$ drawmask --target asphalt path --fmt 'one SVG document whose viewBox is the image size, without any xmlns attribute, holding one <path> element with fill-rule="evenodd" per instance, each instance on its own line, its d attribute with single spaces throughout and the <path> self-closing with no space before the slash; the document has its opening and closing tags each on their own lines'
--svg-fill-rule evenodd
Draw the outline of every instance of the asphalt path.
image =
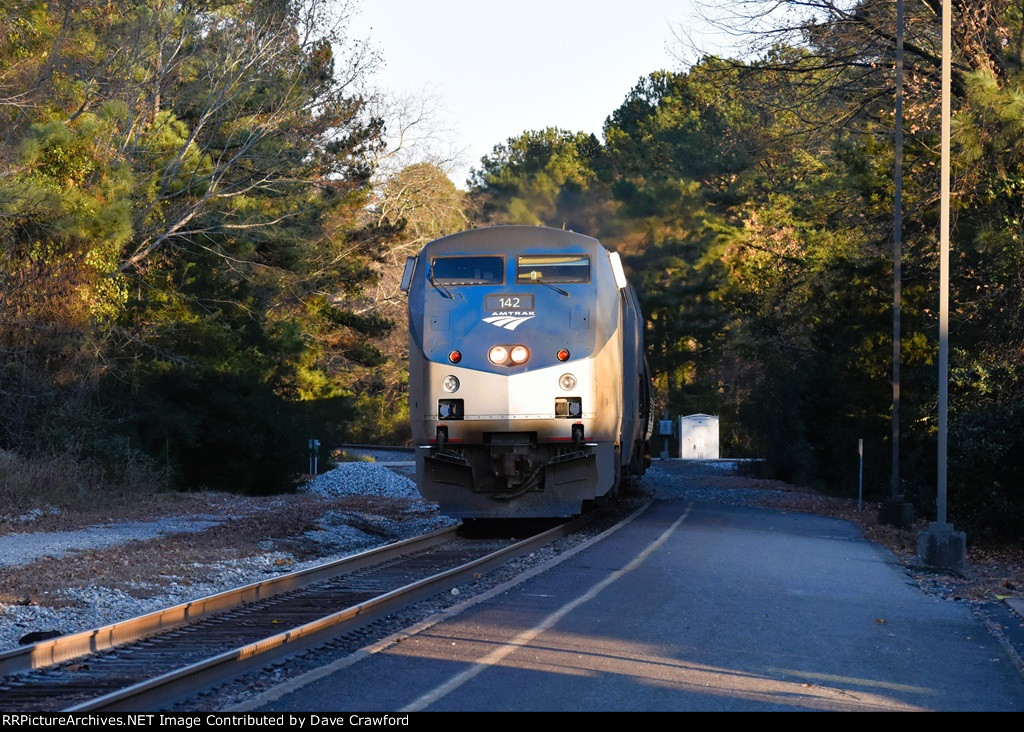
<svg viewBox="0 0 1024 732">
<path fill-rule="evenodd" d="M 245 707 L 266 712 L 489 712 L 512 711 L 720 712 L 781 711 L 1024 711 L 1024 669 L 969 605 L 928 595 L 915 585 L 889 552 L 865 540 L 855 525 L 847 521 L 740 505 L 726 505 L 675 498 L 658 500 L 622 526 L 510 584 L 360 653 L 289 682 Z"/>
</svg>

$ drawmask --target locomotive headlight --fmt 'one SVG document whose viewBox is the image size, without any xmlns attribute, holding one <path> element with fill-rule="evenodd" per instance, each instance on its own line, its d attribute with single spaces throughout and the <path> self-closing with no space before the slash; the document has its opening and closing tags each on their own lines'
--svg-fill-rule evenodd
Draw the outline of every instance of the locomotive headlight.
<svg viewBox="0 0 1024 732">
<path fill-rule="evenodd" d="M 576 387 L 577 381 L 574 375 L 569 373 L 565 373 L 559 379 L 559 385 L 563 390 L 570 391 Z"/>
<path fill-rule="evenodd" d="M 453 393 L 457 391 L 460 385 L 460 383 L 457 377 L 453 375 L 446 375 L 442 380 L 441 385 L 443 390 L 448 393 Z"/>
<path fill-rule="evenodd" d="M 519 345 L 513 347 L 510 353 L 511 360 L 516 364 L 521 364 L 528 360 L 529 352 L 525 346 Z"/>
<path fill-rule="evenodd" d="M 490 362 L 496 365 L 504 364 L 508 359 L 508 352 L 506 348 L 502 346 L 494 346 L 489 350 L 488 355 Z"/>
</svg>

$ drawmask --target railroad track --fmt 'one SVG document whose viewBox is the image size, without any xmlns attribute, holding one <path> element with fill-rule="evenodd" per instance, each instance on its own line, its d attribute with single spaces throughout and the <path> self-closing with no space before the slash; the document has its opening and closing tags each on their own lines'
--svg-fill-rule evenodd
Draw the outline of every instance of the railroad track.
<svg viewBox="0 0 1024 732">
<path fill-rule="evenodd" d="M 154 711 L 206 689 L 359 629 L 408 605 L 459 585 L 482 573 L 582 528 L 592 519 L 587 515 L 524 538 L 464 537 L 457 526 L 137 617 L 137 618 L 0 653 L 0 710 L 19 712 Z"/>
</svg>

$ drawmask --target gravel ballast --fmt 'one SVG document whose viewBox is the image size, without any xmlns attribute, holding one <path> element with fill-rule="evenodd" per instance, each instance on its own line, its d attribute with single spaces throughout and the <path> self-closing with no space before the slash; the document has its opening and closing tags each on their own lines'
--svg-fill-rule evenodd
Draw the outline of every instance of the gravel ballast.
<svg viewBox="0 0 1024 732">
<path fill-rule="evenodd" d="M 241 530 L 240 515 L 207 513 L 187 516 L 159 517 L 152 520 L 99 524 L 70 531 L 47 532 L 24 530 L 0 536 L 0 567 L 35 575 L 46 573 L 46 562 L 58 561 L 65 567 L 86 559 L 129 563 L 133 552 L 144 552 L 176 542 L 184 543 L 183 559 L 174 576 L 163 578 L 159 593 L 144 597 L 133 596 L 132 590 L 93 584 L 83 577 L 84 586 L 57 589 L 48 596 L 51 602 L 44 604 L 0 586 L 0 651 L 17 647 L 23 638 L 73 633 L 106 625 L 187 601 L 191 601 L 281 574 L 343 557 L 458 523 L 420 499 L 414 482 L 403 472 L 412 469 L 407 456 L 386 455 L 391 467 L 373 462 L 347 462 L 310 480 L 293 499 L 323 506 L 318 516 L 309 518 L 314 527 L 291 539 L 301 542 L 305 553 L 316 556 L 300 561 L 289 551 L 274 550 L 275 542 L 268 536 L 260 543 L 267 551 L 252 556 L 225 559 L 201 567 L 188 561 L 188 547 L 203 542 L 205 532 L 217 528 L 223 536 L 236 522 Z M 367 507 L 342 510 L 330 508 L 334 501 L 360 497 L 376 501 Z"/>
</svg>

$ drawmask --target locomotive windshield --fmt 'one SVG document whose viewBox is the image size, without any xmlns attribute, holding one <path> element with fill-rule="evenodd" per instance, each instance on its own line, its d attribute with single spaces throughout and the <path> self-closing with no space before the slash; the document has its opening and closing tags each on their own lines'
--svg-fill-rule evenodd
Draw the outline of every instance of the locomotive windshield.
<svg viewBox="0 0 1024 732">
<path fill-rule="evenodd" d="M 585 283 L 590 281 L 590 260 L 588 255 L 582 254 L 561 254 L 557 255 L 526 255 L 517 257 L 516 282 L 520 284 L 533 282 L 552 283 Z"/>
<path fill-rule="evenodd" d="M 441 285 L 502 284 L 504 279 L 504 265 L 502 257 L 494 256 L 454 256 L 434 259 L 431 264 L 431 281 Z"/>
</svg>

